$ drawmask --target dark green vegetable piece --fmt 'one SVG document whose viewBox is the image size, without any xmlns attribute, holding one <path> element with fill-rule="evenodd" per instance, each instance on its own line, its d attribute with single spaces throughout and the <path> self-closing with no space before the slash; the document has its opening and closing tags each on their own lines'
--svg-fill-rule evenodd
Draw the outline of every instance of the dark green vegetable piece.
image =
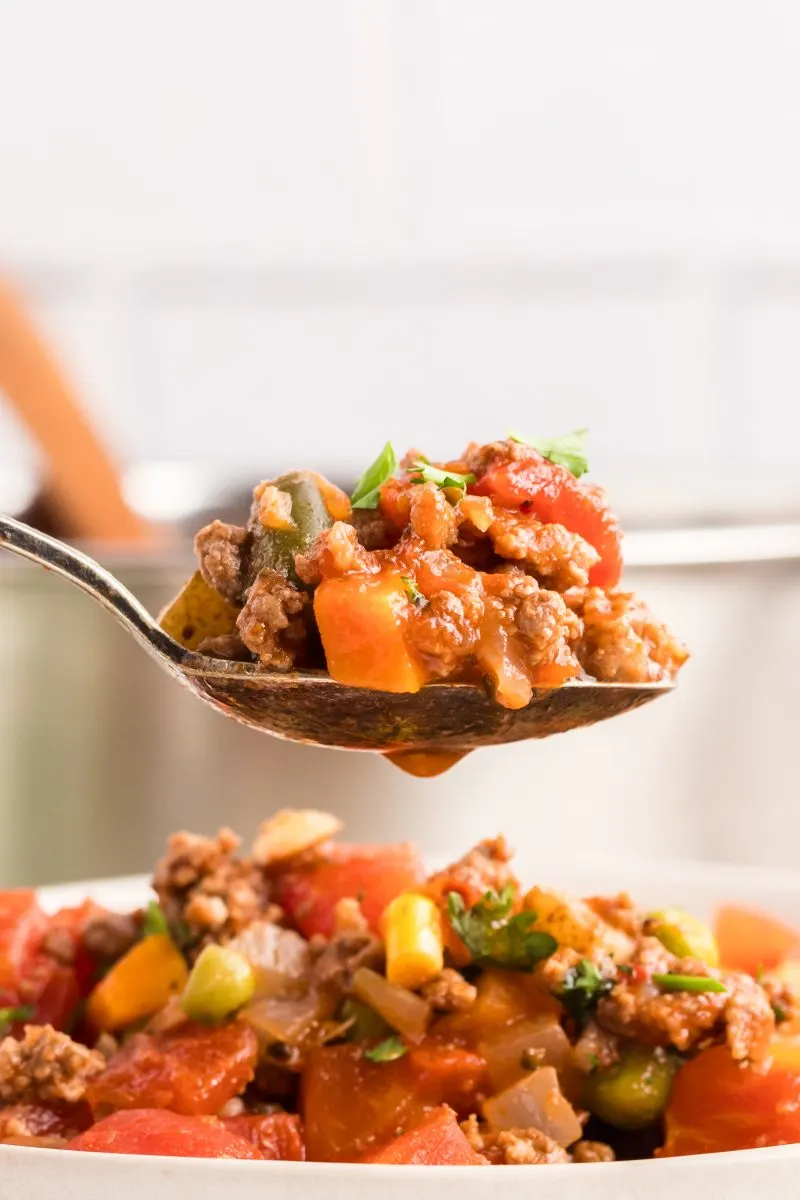
<svg viewBox="0 0 800 1200">
<path fill-rule="evenodd" d="M 397 457 L 391 442 L 387 442 L 374 462 L 367 468 L 358 481 L 351 496 L 352 507 L 358 509 L 377 509 L 379 502 L 381 486 L 394 474 L 397 467 Z"/>
<path fill-rule="evenodd" d="M 583 959 L 565 973 L 562 988 L 557 995 L 579 1028 L 583 1027 L 602 996 L 608 993 L 613 988 L 613 981 L 604 977 L 590 960 Z"/>
<path fill-rule="evenodd" d="M 652 1124 L 659 1119 L 668 1101 L 673 1076 L 679 1063 L 676 1057 L 667 1054 L 663 1049 L 633 1045 L 624 1051 L 619 1063 L 611 1068 L 591 1073 L 584 1081 L 582 1101 L 594 1114 L 614 1127 L 625 1130 L 637 1130 Z"/>
<path fill-rule="evenodd" d="M 447 905 L 449 917 L 455 931 L 464 943 L 476 964 L 497 966 L 509 970 L 530 971 L 536 963 L 550 956 L 557 948 L 557 941 L 548 933 L 530 929 L 536 920 L 536 913 L 524 911 L 509 917 L 514 901 L 514 889 L 509 885 L 499 893 L 490 890 L 468 911 L 461 895 L 456 892 L 449 892 Z"/>
<path fill-rule="evenodd" d="M 428 600 L 419 589 L 413 577 L 404 575 L 400 577 L 409 600 L 415 607 L 422 608 L 427 605 Z"/>
<path fill-rule="evenodd" d="M 380 1015 L 367 1005 L 353 997 L 348 997 L 343 1002 L 339 1011 L 342 1021 L 352 1021 L 345 1035 L 348 1041 L 357 1042 L 379 1038 L 386 1038 L 391 1032 L 391 1028 Z"/>
<path fill-rule="evenodd" d="M 407 1048 L 400 1038 L 395 1035 L 386 1039 L 371 1049 L 364 1051 L 364 1057 L 375 1063 L 384 1063 L 394 1061 L 404 1056 L 407 1052 Z"/>
<path fill-rule="evenodd" d="M 29 1020 L 34 1016 L 35 1010 L 32 1006 L 27 1005 L 23 1006 L 0 1007 L 0 1036 L 4 1035 L 12 1024 Z"/>
<path fill-rule="evenodd" d="M 588 471 L 588 463 L 586 445 L 588 429 L 582 428 L 556 438 L 531 440 L 513 432 L 508 433 L 509 440 L 529 445 L 550 461 L 567 468 L 577 479 Z"/>
<path fill-rule="evenodd" d="M 718 980 L 707 977 L 666 973 L 668 974 L 654 974 L 651 979 L 666 992 L 683 992 L 698 993 L 707 992 L 722 993 L 727 991 L 726 987 Z"/>
<path fill-rule="evenodd" d="M 170 932 L 167 919 L 157 900 L 151 900 L 146 908 L 142 924 L 142 936 L 145 937 L 156 935 L 169 934 Z"/>
<path fill-rule="evenodd" d="M 333 521 L 320 488 L 312 472 L 294 471 L 271 481 L 272 485 L 290 496 L 293 527 L 285 529 L 265 528 L 259 519 L 256 503 L 251 514 L 249 527 L 253 535 L 246 584 L 250 585 L 262 570 L 276 571 L 298 588 L 304 587 L 296 574 L 295 555 L 308 552 L 319 534 L 332 526 Z"/>
</svg>

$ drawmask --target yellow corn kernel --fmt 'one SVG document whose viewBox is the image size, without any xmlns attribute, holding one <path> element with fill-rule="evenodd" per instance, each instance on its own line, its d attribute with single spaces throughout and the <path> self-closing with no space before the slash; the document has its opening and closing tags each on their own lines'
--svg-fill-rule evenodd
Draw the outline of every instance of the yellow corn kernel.
<svg viewBox="0 0 800 1200">
<path fill-rule="evenodd" d="M 414 893 L 404 893 L 394 899 L 387 907 L 383 915 L 382 923 L 386 952 L 386 977 L 389 982 L 408 989 L 416 989 L 437 975 L 443 968 L 443 940 L 440 915 L 437 905 L 428 897 Z"/>
<path fill-rule="evenodd" d="M 167 934 L 150 935 L 131 948 L 96 986 L 87 1000 L 86 1015 L 91 1025 L 101 1031 L 116 1031 L 154 1013 L 165 1005 L 172 996 L 182 991 L 188 979 L 188 971 L 182 955 Z"/>
</svg>

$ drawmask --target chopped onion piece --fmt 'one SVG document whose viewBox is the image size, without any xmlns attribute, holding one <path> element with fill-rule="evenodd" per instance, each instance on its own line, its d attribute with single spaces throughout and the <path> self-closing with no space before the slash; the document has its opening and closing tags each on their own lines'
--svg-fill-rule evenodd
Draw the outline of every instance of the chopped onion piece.
<svg viewBox="0 0 800 1200">
<path fill-rule="evenodd" d="M 556 1072 L 553 1067 L 543 1067 L 528 1075 L 504 1091 L 484 1102 L 483 1113 L 492 1131 L 511 1129 L 525 1129 L 533 1126 L 566 1148 L 582 1136 L 582 1128 L 573 1108 L 560 1089 Z"/>
<path fill-rule="evenodd" d="M 236 950 L 249 961 L 255 976 L 255 996 L 280 996 L 297 990 L 299 984 L 305 986 L 310 968 L 310 956 L 308 944 L 300 934 L 267 921 L 256 921 L 226 945 Z"/>
<path fill-rule="evenodd" d="M 318 994 L 310 992 L 303 996 L 289 997 L 273 996 L 263 997 L 252 1002 L 241 1011 L 239 1018 L 253 1029 L 263 1046 L 276 1042 L 282 1042 L 291 1045 L 300 1045 L 316 1023 L 328 1015 L 328 1008 Z"/>
<path fill-rule="evenodd" d="M 333 815 L 316 810 L 281 810 L 260 825 L 253 844 L 253 858 L 258 865 L 265 867 L 284 862 L 335 836 L 342 829 L 342 823 Z"/>
<path fill-rule="evenodd" d="M 363 967 L 354 972 L 353 991 L 357 998 L 377 1012 L 390 1026 L 413 1042 L 420 1042 L 425 1035 L 431 1016 L 431 1006 L 419 996 L 405 988 L 389 982 L 385 978 L 369 968 Z"/>
</svg>

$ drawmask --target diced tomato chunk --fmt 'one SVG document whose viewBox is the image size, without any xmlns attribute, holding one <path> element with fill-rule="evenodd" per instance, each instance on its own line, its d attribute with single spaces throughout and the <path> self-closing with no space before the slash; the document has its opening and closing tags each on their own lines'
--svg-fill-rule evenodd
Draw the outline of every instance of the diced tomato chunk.
<svg viewBox="0 0 800 1200">
<path fill-rule="evenodd" d="M 296 1114 L 280 1113 L 243 1115 L 229 1118 L 222 1118 L 222 1122 L 228 1130 L 249 1141 L 258 1148 L 264 1159 L 286 1161 L 305 1161 L 305 1150 L 301 1120 Z"/>
<path fill-rule="evenodd" d="M 181 1115 L 159 1109 L 135 1109 L 113 1113 L 68 1143 L 68 1149 L 95 1152 L 206 1158 L 259 1159 L 263 1157 L 256 1145 L 226 1128 L 224 1124 L 212 1117 L 204 1117 Z"/>
<path fill-rule="evenodd" d="M 14 992 L 26 976 L 38 951 L 47 926 L 47 917 L 39 905 L 35 891 L 28 889 L 0 892 L 0 990 Z"/>
<path fill-rule="evenodd" d="M 302 1082 L 302 1103 L 308 1158 L 317 1161 L 356 1161 L 366 1152 L 392 1138 L 396 1133 L 419 1123 L 431 1108 L 447 1103 L 465 1116 L 476 1107 L 479 1092 L 485 1081 L 485 1064 L 479 1056 L 468 1051 L 428 1043 L 392 1062 L 374 1063 L 364 1057 L 362 1047 L 350 1045 L 328 1046 L 311 1051 Z"/>
<path fill-rule="evenodd" d="M 318 934 L 331 935 L 334 928 L 334 907 L 343 898 L 360 898 L 363 912 L 372 929 L 377 932 L 380 918 L 386 906 L 397 895 L 418 885 L 424 878 L 424 868 L 418 852 L 411 844 L 376 846 L 354 846 L 339 843 L 330 849 L 324 858 L 305 867 L 288 870 L 279 875 L 275 882 L 275 899 L 286 911 L 302 934 L 308 937 Z"/>
<path fill-rule="evenodd" d="M 81 993 L 74 967 L 59 964 L 51 959 L 44 958 L 37 966 L 37 976 L 41 983 L 38 995 L 33 1003 L 34 1013 L 29 1022 L 36 1024 L 49 1024 L 59 1030 L 69 1030 L 74 1022 L 81 999 Z"/>
<path fill-rule="evenodd" d="M 184 1114 L 214 1114 L 230 1099 L 239 1094 L 253 1077 L 257 1053 L 257 1040 L 253 1031 L 243 1023 L 234 1021 L 217 1028 L 188 1024 L 173 1032 L 159 1035 L 136 1034 L 112 1057 L 104 1071 L 92 1080 L 88 1090 L 88 1098 L 95 1112 L 101 1114 L 113 1109 L 161 1108 Z"/>
<path fill-rule="evenodd" d="M 453 1165 L 464 1166 L 487 1165 L 487 1159 L 475 1152 L 457 1122 L 456 1114 L 446 1105 L 433 1110 L 418 1124 L 380 1149 L 369 1153 L 361 1159 L 364 1163 L 406 1165 Z"/>
<path fill-rule="evenodd" d="M 729 904 L 720 907 L 715 915 L 714 929 L 721 963 L 728 969 L 743 971 L 755 975 L 760 968 L 771 970 L 778 966 L 787 956 L 800 954 L 800 932 L 769 915 L 743 906 Z"/>
<path fill-rule="evenodd" d="M 611 589 L 618 584 L 622 571 L 622 532 L 601 488 L 580 481 L 566 468 L 544 458 L 531 449 L 530 454 L 523 459 L 499 463 L 490 467 L 476 483 L 468 488 L 471 493 L 488 496 L 497 505 L 510 508 L 522 507 L 544 523 L 561 525 L 585 539 L 600 554 L 600 562 L 590 570 L 590 584 Z"/>
<path fill-rule="evenodd" d="M 771 1061 L 766 1069 L 737 1063 L 724 1045 L 705 1050 L 680 1070 L 675 1079 L 666 1111 L 666 1144 L 658 1154 L 666 1157 L 773 1146 L 800 1142 L 800 1043 L 776 1037 Z"/>
<path fill-rule="evenodd" d="M 18 1136 L 22 1130 L 26 1131 L 25 1136 L 40 1137 L 55 1137 L 72 1138 L 90 1127 L 93 1119 L 90 1107 L 83 1101 L 72 1104 L 65 1103 L 41 1104 L 26 1103 L 0 1108 L 0 1142 L 11 1136 Z"/>
</svg>

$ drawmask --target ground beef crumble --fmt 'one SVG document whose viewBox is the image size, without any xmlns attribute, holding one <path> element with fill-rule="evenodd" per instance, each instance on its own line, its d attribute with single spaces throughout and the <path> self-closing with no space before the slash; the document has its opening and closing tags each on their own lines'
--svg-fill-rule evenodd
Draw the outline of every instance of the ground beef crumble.
<svg viewBox="0 0 800 1200">
<path fill-rule="evenodd" d="M 465 1011 L 473 1005 L 477 997 L 477 988 L 466 980 L 456 969 L 444 968 L 441 972 L 426 983 L 421 990 L 422 997 L 428 1001 L 436 1012 L 445 1013 Z"/>
<path fill-rule="evenodd" d="M 596 1019 L 601 1026 L 622 1037 L 631 1038 L 653 1046 L 671 1046 L 682 1052 L 692 1049 L 708 1037 L 722 1031 L 734 1059 L 758 1061 L 764 1057 L 775 1026 L 774 1013 L 762 988 L 750 977 L 734 973 L 720 974 L 699 960 L 688 958 L 676 959 L 655 938 L 643 937 L 630 964 L 631 974 L 622 976 L 609 995 L 601 999 L 597 1008 Z M 670 974 L 720 978 L 727 989 L 723 992 L 663 992 L 651 979 L 652 974 Z"/>
<path fill-rule="evenodd" d="M 0 1102 L 7 1104 L 18 1104 L 30 1101 L 50 1102 L 57 1101 L 76 1102 L 84 1096 L 88 1081 L 106 1066 L 102 1055 L 74 1041 L 66 1034 L 58 1032 L 49 1025 L 39 1026 L 27 1025 L 22 1040 L 7 1036 L 0 1044 Z"/>
<path fill-rule="evenodd" d="M 244 586 L 245 560 L 252 535 L 244 528 L 216 520 L 198 532 L 194 545 L 203 579 L 231 603 L 239 603 Z"/>
<path fill-rule="evenodd" d="M 674 678 L 688 656 L 687 650 L 664 625 L 656 621 L 646 606 L 634 594 L 621 592 L 606 592 L 599 588 L 570 589 L 564 596 L 565 602 L 583 621 L 583 632 L 577 649 L 578 657 L 588 674 L 599 680 L 609 682 L 652 682 Z"/>
<path fill-rule="evenodd" d="M 489 889 L 500 893 L 508 884 L 518 889 L 518 883 L 509 865 L 513 853 L 504 836 L 482 840 L 459 860 L 429 877 L 424 890 L 435 899 L 443 901 L 450 891 L 460 892 L 468 906 L 474 905 Z"/>
<path fill-rule="evenodd" d="M 305 650 L 308 634 L 307 618 L 310 608 L 310 599 L 307 594 L 298 590 L 278 572 L 266 569 L 259 572 L 246 594 L 244 605 L 237 619 L 237 629 L 243 645 L 266 666 L 278 671 L 289 671 Z"/>
<path fill-rule="evenodd" d="M 540 583 L 561 592 L 573 587 L 585 587 L 588 583 L 590 569 L 600 560 L 596 550 L 582 538 L 558 524 L 544 524 L 533 518 L 511 510 L 495 509 L 493 521 L 487 533 L 497 555 L 503 559 L 523 562 Z"/>
<path fill-rule="evenodd" d="M 198 945 L 209 939 L 224 942 L 242 931 L 255 919 L 279 919 L 281 910 L 269 902 L 268 883 L 264 874 L 252 861 L 235 855 L 241 840 L 230 829 L 222 828 L 214 839 L 182 831 L 170 836 L 166 854 L 156 866 L 153 885 L 168 921 L 173 928 L 186 927 L 192 943 Z"/>
<path fill-rule="evenodd" d="M 588 1140 L 581 1140 L 574 1145 L 571 1150 L 571 1158 L 574 1163 L 614 1162 L 616 1157 L 612 1148 L 605 1143 Z"/>
<path fill-rule="evenodd" d="M 473 1114 L 460 1125 L 474 1151 L 483 1155 L 493 1165 L 539 1165 L 570 1162 L 570 1156 L 559 1144 L 534 1127 L 490 1132 L 481 1130 L 477 1117 Z"/>
</svg>

